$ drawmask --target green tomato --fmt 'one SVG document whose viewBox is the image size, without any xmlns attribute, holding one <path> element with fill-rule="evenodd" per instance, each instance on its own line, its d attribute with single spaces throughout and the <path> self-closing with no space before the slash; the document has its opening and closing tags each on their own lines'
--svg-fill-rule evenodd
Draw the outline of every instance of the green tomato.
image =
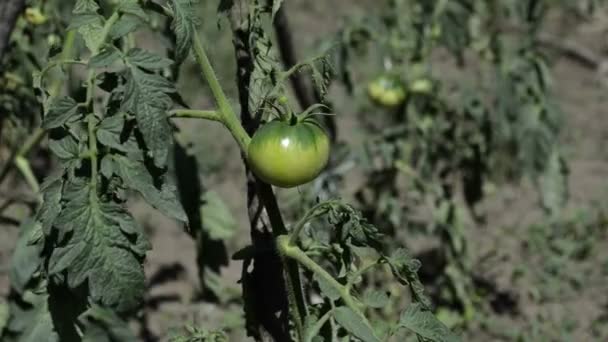
<svg viewBox="0 0 608 342">
<path fill-rule="evenodd" d="M 27 7 L 25 11 L 25 17 L 28 22 L 34 25 L 40 25 L 44 24 L 47 20 L 47 17 L 41 12 L 40 8 L 34 7 Z"/>
<path fill-rule="evenodd" d="M 411 92 L 415 93 L 430 94 L 433 89 L 433 85 L 432 81 L 426 78 L 421 78 L 412 82 L 409 88 Z"/>
<path fill-rule="evenodd" d="M 317 177 L 327 164 L 329 157 L 329 139 L 323 128 L 312 119 L 303 119 L 292 123 L 280 120 L 274 120 L 264 125 L 256 131 L 248 147 L 247 159 L 252 170 L 261 180 L 278 187 L 289 188 L 306 183 Z"/>
<path fill-rule="evenodd" d="M 406 97 L 406 90 L 402 83 L 398 78 L 386 75 L 382 75 L 369 83 L 367 90 L 370 97 L 374 102 L 382 106 L 391 108 L 401 105 L 404 101 Z"/>
</svg>

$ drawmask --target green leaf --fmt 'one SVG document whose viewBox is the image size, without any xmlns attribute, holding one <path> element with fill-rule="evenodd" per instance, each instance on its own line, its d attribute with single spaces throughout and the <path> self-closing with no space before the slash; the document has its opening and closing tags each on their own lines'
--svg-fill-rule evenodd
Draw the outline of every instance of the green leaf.
<svg viewBox="0 0 608 342">
<path fill-rule="evenodd" d="M 73 13 L 75 14 L 91 12 L 95 13 L 99 10 L 99 6 L 97 4 L 95 0 L 77 0 L 75 5 L 73 9 Z"/>
<path fill-rule="evenodd" d="M 73 16 L 68 27 L 68 30 L 78 29 L 84 26 L 90 25 L 103 24 L 103 17 L 95 13 L 90 12 L 86 13 L 78 14 Z"/>
<path fill-rule="evenodd" d="M 233 237 L 237 228 L 237 224 L 234 217 L 220 196 L 215 191 L 207 191 L 203 196 L 203 203 L 201 207 L 201 213 L 203 228 L 209 235 L 211 239 L 220 240 L 224 240 Z"/>
<path fill-rule="evenodd" d="M 11 306 L 11 318 L 7 330 L 18 334 L 18 341 L 37 342 L 59 342 L 59 337 L 55 330 L 49 309 L 48 302 L 49 297 L 48 293 L 38 294 L 29 291 L 24 294 L 23 299 L 28 305 L 21 306 L 16 304 Z"/>
<path fill-rule="evenodd" d="M 136 141 L 129 139 L 123 142 L 121 135 L 125 125 L 125 120 L 123 115 L 113 115 L 115 116 L 106 117 L 99 125 L 96 132 L 96 136 L 100 143 L 104 145 L 126 153 L 136 151 L 138 147 Z"/>
<path fill-rule="evenodd" d="M 119 52 L 116 48 L 112 47 L 107 47 L 109 48 L 103 49 L 100 53 L 90 58 L 88 65 L 89 68 L 102 68 L 107 67 L 111 65 L 121 57 Z"/>
<path fill-rule="evenodd" d="M 114 162 L 113 161 L 112 156 L 108 155 L 107 155 L 102 158 L 100 165 L 100 171 L 102 175 L 109 179 L 110 178 L 115 174 Z"/>
<path fill-rule="evenodd" d="M 106 308 L 93 304 L 89 309 L 79 316 L 79 320 L 84 324 L 84 331 L 83 342 L 115 341 L 134 342 L 138 340 L 129 327 L 128 323 L 122 319 L 112 311 Z"/>
<path fill-rule="evenodd" d="M 105 20 L 103 17 L 93 12 L 81 13 L 83 14 L 78 14 L 73 17 L 68 28 L 69 30 L 76 29 L 82 36 L 88 49 L 92 51 L 100 45 L 102 37 L 103 27 Z"/>
<path fill-rule="evenodd" d="M 52 98 L 47 111 L 44 117 L 42 126 L 46 129 L 50 129 L 62 126 L 69 121 L 78 114 L 78 105 L 75 100 L 70 97 L 60 97 Z"/>
<path fill-rule="evenodd" d="M 139 192 L 148 203 L 168 216 L 184 222 L 187 222 L 187 217 L 179 201 L 178 201 L 175 187 L 164 184 L 160 190 L 155 187 L 152 177 L 147 170 L 144 164 L 123 156 L 114 156 L 113 158 L 116 164 L 116 170 L 126 186 Z"/>
<path fill-rule="evenodd" d="M 153 156 L 154 162 L 157 167 L 162 168 L 166 166 L 169 149 L 172 144 L 172 129 L 169 123 L 166 112 L 173 102 L 167 94 L 175 91 L 173 84 L 166 79 L 158 75 L 147 73 L 136 67 L 130 67 L 131 72 L 126 85 L 125 97 L 122 105 L 124 110 L 134 113 L 140 130 L 143 136 L 146 146 Z"/>
<path fill-rule="evenodd" d="M 386 292 L 370 289 L 366 289 L 363 295 L 362 300 L 367 306 L 374 308 L 380 308 L 384 307 L 389 304 L 389 300 L 390 300 L 389 296 Z"/>
<path fill-rule="evenodd" d="M 453 342 L 460 341 L 460 338 L 455 335 L 440 321 L 429 311 L 423 309 L 422 305 L 415 303 L 410 305 L 407 309 L 402 312 L 399 322 L 399 326 L 407 329 L 426 339 L 437 342 Z"/>
<path fill-rule="evenodd" d="M 11 285 L 19 294 L 23 293 L 36 271 L 38 271 L 42 264 L 42 258 L 40 254 L 43 248 L 43 244 L 30 244 L 31 238 L 43 229 L 38 222 L 30 219 L 23 222 L 20 227 L 20 233 L 12 256 L 10 272 Z"/>
<path fill-rule="evenodd" d="M 430 310 L 431 302 L 424 292 L 424 287 L 419 278 L 417 272 L 421 265 L 420 261 L 411 257 L 405 248 L 400 248 L 392 252 L 389 257 L 385 257 L 385 259 L 388 263 L 392 272 L 401 283 L 409 286 L 411 290 L 414 301 L 421 304 L 426 310 Z"/>
<path fill-rule="evenodd" d="M 66 271 L 69 288 L 75 288 L 88 280 L 89 290 L 93 300 L 105 306 L 111 307 L 119 311 L 127 311 L 136 308 L 142 300 L 145 287 L 142 259 L 146 251 L 150 248 L 149 243 L 130 215 L 120 205 L 110 202 L 101 202 L 88 186 L 76 185 L 71 194 L 66 191 L 66 197 L 71 198 L 53 225 L 65 238 L 59 240 L 58 246 L 54 248 L 48 262 L 49 275 Z"/>
<path fill-rule="evenodd" d="M 183 62 L 188 56 L 190 52 L 192 44 L 192 38 L 194 35 L 196 23 L 195 12 L 192 8 L 193 0 L 173 0 L 171 3 L 174 15 L 174 18 L 172 24 L 172 28 L 176 37 L 176 45 L 175 58 L 177 63 Z"/>
<path fill-rule="evenodd" d="M 145 21 L 148 20 L 148 16 L 146 13 L 139 4 L 137 0 L 122 0 L 117 8 L 118 11 L 122 13 L 129 14 L 133 15 Z"/>
<path fill-rule="evenodd" d="M 62 174 L 58 173 L 47 177 L 41 186 L 41 191 L 43 195 L 43 202 L 36 214 L 36 220 L 41 222 L 42 228 L 45 235 L 50 235 L 52 226 L 55 220 L 61 211 L 62 208 L 61 203 L 63 185 Z"/>
<path fill-rule="evenodd" d="M 145 23 L 138 17 L 133 15 L 127 14 L 123 14 L 114 25 L 113 24 L 110 30 L 109 35 L 112 40 L 116 40 L 121 38 L 132 32 L 136 31 L 136 30 Z"/>
<path fill-rule="evenodd" d="M 70 135 L 69 135 L 59 140 L 50 140 L 49 145 L 50 149 L 67 168 L 77 168 L 81 166 L 80 154 L 84 152 L 85 149 L 83 145 L 81 145 Z"/>
<path fill-rule="evenodd" d="M 146 69 L 155 70 L 161 69 L 170 66 L 173 62 L 172 60 L 162 57 L 153 53 L 149 51 L 138 48 L 133 48 L 128 51 L 126 57 L 128 62 L 138 67 Z"/>
<path fill-rule="evenodd" d="M 360 339 L 365 342 L 381 342 L 375 335 L 371 327 L 363 320 L 363 318 L 347 307 L 337 307 L 334 311 L 334 317 L 336 322 L 356 337 Z"/>
<path fill-rule="evenodd" d="M 331 300 L 334 301 L 340 298 L 340 293 L 338 290 L 325 280 L 325 278 L 318 276 L 315 272 L 314 277 L 314 279 L 318 284 L 322 294 Z"/>
</svg>

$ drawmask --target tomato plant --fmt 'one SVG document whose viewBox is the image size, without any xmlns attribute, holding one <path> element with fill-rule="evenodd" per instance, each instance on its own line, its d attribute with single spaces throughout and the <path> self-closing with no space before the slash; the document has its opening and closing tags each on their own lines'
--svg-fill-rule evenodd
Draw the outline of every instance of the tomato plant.
<svg viewBox="0 0 608 342">
<path fill-rule="evenodd" d="M 562 121 L 551 83 L 551 65 L 541 33 L 552 11 L 575 10 L 580 21 L 596 12 L 602 1 L 581 2 L 456 0 L 452 1 L 390 0 L 378 2 L 362 16 L 349 18 L 333 35 L 324 35 L 315 47 L 302 47 L 309 55 L 299 59 L 287 18 L 287 2 L 280 0 L 223 0 L 201 4 L 191 0 L 8 0 L 20 7 L 5 56 L 1 54 L 0 85 L 1 185 L 22 177 L 31 196 L 21 199 L 19 194 L 0 206 L 0 214 L 16 202 L 25 204 L 28 217 L 1 219 L 19 227 L 9 272 L 12 290 L 7 303 L 0 301 L 0 339 L 8 341 L 131 341 L 166 338 L 175 341 L 226 341 L 235 331 L 258 341 L 457 341 L 490 325 L 480 317 L 499 299 L 507 297 L 479 273 L 481 259 L 470 246 L 474 223 L 485 220 L 484 212 L 478 208 L 491 187 L 527 179 L 536 187 L 544 214 L 556 221 L 568 198 L 567 165 L 559 138 Z M 219 325 L 206 327 L 194 322 L 173 333 L 157 337 L 149 328 L 151 311 L 164 311 L 172 296 L 156 296 L 158 283 L 181 276 L 179 266 L 150 275 L 145 265 L 151 249 L 188 247 L 162 245 L 156 221 L 137 212 L 141 200 L 191 237 L 198 278 L 187 304 L 208 305 L 224 315 Z M 580 250 L 572 247 L 568 230 L 557 224 L 559 236 L 550 235 L 550 226 L 532 229 L 532 245 L 548 259 L 584 258 L 593 245 L 591 237 Z M 238 185 L 247 201 L 225 202 L 213 181 L 223 176 Z M 232 139 L 228 154 L 200 136 L 197 127 L 220 131 Z M 227 265 L 240 268 L 240 280 L 225 279 Z M 555 274 L 553 264 L 541 271 L 545 281 Z M 575 238 L 596 233 L 590 223 Z M 217 172 L 200 166 L 213 157 Z M 387 109 L 383 115 L 370 115 L 378 106 Z M 242 215 L 250 236 L 243 232 Z M 228 53 L 220 49 L 228 41 Z"/>
</svg>

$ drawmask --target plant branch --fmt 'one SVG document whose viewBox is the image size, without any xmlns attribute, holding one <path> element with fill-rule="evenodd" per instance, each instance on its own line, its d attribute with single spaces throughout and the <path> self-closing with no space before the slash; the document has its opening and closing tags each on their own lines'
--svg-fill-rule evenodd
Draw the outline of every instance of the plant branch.
<svg viewBox="0 0 608 342">
<path fill-rule="evenodd" d="M 323 279 L 338 291 L 342 299 L 347 306 L 356 313 L 367 323 L 367 319 L 364 315 L 361 309 L 362 305 L 355 300 L 350 293 L 349 288 L 339 283 L 335 278 L 309 257 L 298 247 L 290 244 L 288 236 L 281 236 L 277 238 L 277 247 L 280 253 L 295 260 Z"/>
<path fill-rule="evenodd" d="M 314 338 L 314 337 L 318 336 L 320 331 L 327 321 L 330 319 L 334 312 L 334 308 L 328 310 L 317 322 L 307 330 L 307 332 L 305 340 L 307 342 L 312 342 Z"/>
<path fill-rule="evenodd" d="M 195 58 L 201 69 L 203 77 L 207 82 L 219 107 L 219 112 L 221 121 L 229 130 L 239 145 L 239 146 L 244 153 L 247 153 L 247 148 L 251 139 L 241 124 L 228 100 L 217 78 L 214 70 L 209 60 L 197 31 L 193 29 L 194 33 L 193 38 L 193 49 Z"/>
<path fill-rule="evenodd" d="M 95 132 L 96 120 L 95 115 L 92 113 L 87 116 L 88 126 L 88 130 L 89 156 L 91 163 L 91 178 L 90 185 L 91 183 L 92 192 L 96 194 L 98 173 L 98 159 L 97 140 Z"/>
<path fill-rule="evenodd" d="M 217 111 L 203 110 L 178 109 L 177 109 L 169 111 L 169 116 L 175 118 L 191 118 L 204 119 L 223 123 L 223 120 L 221 116 Z"/>
<path fill-rule="evenodd" d="M 320 210 L 324 207 L 329 205 L 329 202 L 324 202 L 317 204 L 307 211 L 307 212 L 296 224 L 290 233 L 290 237 L 289 242 L 290 245 L 295 245 L 301 231 L 305 225 L 307 223 L 315 217 L 323 214 L 325 212 Z"/>
</svg>

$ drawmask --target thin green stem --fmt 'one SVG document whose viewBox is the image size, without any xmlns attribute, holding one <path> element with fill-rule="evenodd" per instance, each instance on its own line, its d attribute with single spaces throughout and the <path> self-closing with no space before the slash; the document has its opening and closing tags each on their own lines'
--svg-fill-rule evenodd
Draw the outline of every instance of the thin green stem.
<svg viewBox="0 0 608 342">
<path fill-rule="evenodd" d="M 98 179 L 98 159 L 97 140 L 95 132 L 96 120 L 94 113 L 87 116 L 88 128 L 88 141 L 89 147 L 91 166 L 91 178 L 90 183 L 91 187 L 91 191 L 96 194 L 97 185 Z"/>
<path fill-rule="evenodd" d="M 180 118 L 192 118 L 203 119 L 220 122 L 224 123 L 223 122 L 222 117 L 217 111 L 203 110 L 178 109 L 177 109 L 169 111 L 169 117 Z"/>
<path fill-rule="evenodd" d="M 364 319 L 364 321 L 367 321 L 361 310 L 361 304 L 354 299 L 350 293 L 350 290 L 338 282 L 335 278 L 309 257 L 297 246 L 290 245 L 288 236 L 284 235 L 277 238 L 277 246 L 282 255 L 284 255 L 295 260 L 323 279 L 337 291 L 344 302 L 348 307 Z"/>
<path fill-rule="evenodd" d="M 40 128 L 37 128 L 27 139 L 19 150 L 18 153 L 19 156 L 24 156 L 28 154 L 30 150 L 40 142 L 43 137 L 44 137 L 45 133 L 44 129 Z"/>
<path fill-rule="evenodd" d="M 52 69 L 57 66 L 64 65 L 87 65 L 87 61 L 75 60 L 68 59 L 66 60 L 59 60 L 51 62 L 44 67 L 40 72 L 40 77 L 45 77 L 48 72 Z M 57 94 L 59 93 L 59 89 L 61 86 L 61 82 L 57 83 L 56 83 L 51 86 L 51 94 Z"/>
<path fill-rule="evenodd" d="M 94 100 L 95 86 L 94 82 L 96 75 L 95 70 L 90 70 L 87 79 L 87 89 L 85 106 L 91 113 L 87 115 L 88 139 L 91 167 L 90 194 L 92 202 L 96 201 L 98 178 L 98 153 L 96 131 L 97 120 L 95 116 L 93 98 Z M 91 52 L 92 56 L 98 54 L 108 37 L 111 27 L 116 23 L 119 18 L 118 12 L 114 12 L 104 24 L 98 44 L 92 47 Z"/>
<path fill-rule="evenodd" d="M 32 190 L 33 192 L 38 194 L 38 200 L 41 201 L 42 199 L 38 193 L 40 188 L 37 180 L 31 168 L 29 161 L 25 158 L 20 155 L 15 158 L 14 162 L 16 167 L 21 173 Z"/>
<path fill-rule="evenodd" d="M 37 128 L 28 138 L 23 145 L 10 156 L 8 161 L 5 163 L 0 172 L 0 184 L 4 181 L 10 170 L 13 165 L 17 166 L 16 161 L 20 158 L 25 158 L 25 157 L 33 147 L 37 145 L 44 136 L 45 132 L 42 128 Z M 27 179 L 27 175 L 22 172 L 23 176 Z M 17 169 L 22 170 L 21 167 Z"/>
<path fill-rule="evenodd" d="M 251 139 L 239 121 L 222 88 L 217 78 L 214 70 L 209 60 L 204 48 L 200 37 L 196 30 L 194 30 L 193 43 L 193 49 L 195 58 L 201 69 L 202 75 L 207 82 L 211 90 L 219 108 L 219 113 L 221 116 L 221 121 L 229 130 L 239 145 L 239 146 L 244 153 L 247 153 L 247 148 Z"/>
<path fill-rule="evenodd" d="M 307 330 L 306 335 L 305 341 L 308 342 L 312 342 L 314 338 L 314 337 L 318 336 L 320 331 L 325 324 L 331 317 L 334 311 L 334 307 L 325 313 L 314 325 Z"/>
<path fill-rule="evenodd" d="M 350 291 L 350 290 L 354 284 L 354 282 L 366 272 L 377 265 L 378 265 L 378 262 L 374 262 L 361 267 L 349 278 L 346 285 L 345 286 L 346 289 Z"/>
<path fill-rule="evenodd" d="M 96 45 L 91 48 L 91 55 L 93 56 L 97 55 L 105 43 L 108 37 L 111 27 L 116 23 L 119 18 L 118 12 L 114 12 L 108 19 L 105 23 L 101 33 L 99 41 Z M 87 109 L 92 105 L 94 96 L 95 88 L 95 81 L 96 73 L 94 69 L 91 69 L 88 74 L 87 79 L 87 86 L 86 99 L 84 105 Z"/>
<path fill-rule="evenodd" d="M 104 25 L 97 45 L 93 47 L 92 51 L 92 55 L 96 55 L 103 46 L 105 43 L 109 35 L 111 29 L 113 25 L 117 22 L 119 18 L 119 14 L 118 12 L 114 12 L 108 19 L 105 23 Z"/>
<path fill-rule="evenodd" d="M 329 202 L 324 202 L 317 204 L 307 211 L 307 212 L 296 224 L 290 234 L 289 245 L 295 245 L 301 231 L 308 222 L 315 217 L 320 215 L 324 212 L 320 212 L 319 209 L 329 205 Z"/>
<path fill-rule="evenodd" d="M 63 47 L 59 61 L 63 64 L 87 64 L 80 61 L 71 60 L 73 52 L 73 47 L 75 39 L 76 34 L 76 30 L 71 30 L 66 33 Z M 61 89 L 64 83 L 61 82 L 61 78 L 56 78 L 50 88 L 50 92 L 51 96 L 56 96 L 61 93 Z"/>
</svg>

